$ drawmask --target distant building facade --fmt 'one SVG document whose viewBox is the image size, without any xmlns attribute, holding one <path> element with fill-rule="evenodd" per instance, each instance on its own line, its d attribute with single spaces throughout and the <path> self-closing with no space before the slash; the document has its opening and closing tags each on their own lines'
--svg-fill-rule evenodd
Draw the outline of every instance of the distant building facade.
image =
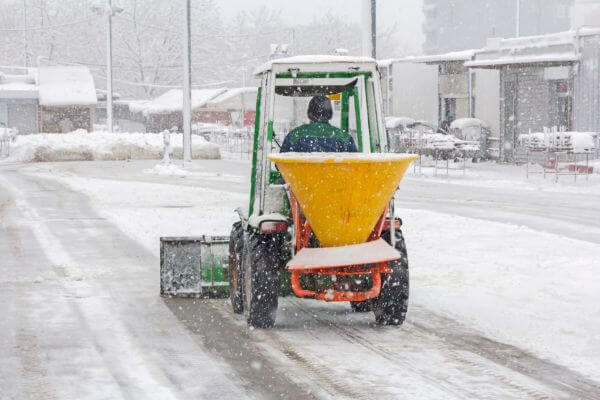
<svg viewBox="0 0 600 400">
<path fill-rule="evenodd" d="M 95 86 L 92 76 L 87 67 L 81 66 L 45 66 L 36 68 L 30 68 L 25 74 L 15 75 L 0 73 L 0 126 L 6 126 L 10 128 L 16 128 L 20 134 L 43 133 L 65 133 L 80 129 L 93 131 L 94 110 L 97 102 Z"/>
<path fill-rule="evenodd" d="M 422 51 L 426 54 L 437 54 L 464 49 L 484 47 L 488 37 L 514 37 L 516 32 L 516 0 L 423 0 L 423 8 L 425 19 L 423 26 L 425 40 Z M 571 10 L 574 0 L 520 0 L 520 36 L 527 36 L 558 32 L 568 30 L 571 23 Z"/>
</svg>

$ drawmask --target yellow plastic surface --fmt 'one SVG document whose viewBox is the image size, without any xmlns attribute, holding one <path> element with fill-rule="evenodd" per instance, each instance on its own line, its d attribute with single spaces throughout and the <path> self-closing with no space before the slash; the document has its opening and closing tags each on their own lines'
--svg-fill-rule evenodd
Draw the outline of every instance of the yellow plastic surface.
<svg viewBox="0 0 600 400">
<path fill-rule="evenodd" d="M 285 153 L 269 155 L 269 159 L 275 163 L 298 201 L 315 234 L 323 247 L 331 247 L 363 243 L 367 240 L 379 217 L 393 195 L 411 162 L 419 158 L 415 155 L 401 154 L 320 153 L 316 154 Z"/>
</svg>

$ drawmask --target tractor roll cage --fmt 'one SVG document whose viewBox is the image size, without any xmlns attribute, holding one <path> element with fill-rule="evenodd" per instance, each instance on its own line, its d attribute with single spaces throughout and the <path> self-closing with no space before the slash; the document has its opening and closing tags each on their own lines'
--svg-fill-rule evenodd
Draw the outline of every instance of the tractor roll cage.
<svg viewBox="0 0 600 400">
<path fill-rule="evenodd" d="M 358 150 L 362 153 L 388 152 L 388 141 L 384 123 L 380 83 L 376 68 L 371 71 L 358 70 L 322 72 L 318 71 L 304 72 L 291 69 L 287 72 L 266 71 L 260 74 L 261 82 L 257 96 L 255 125 L 253 143 L 250 196 L 248 217 L 255 214 L 262 215 L 264 209 L 266 186 L 282 181 L 279 172 L 273 169 L 267 156 L 273 149 L 274 133 L 274 103 L 276 94 L 287 96 L 311 96 L 317 94 L 341 93 L 341 114 L 340 129 L 349 133 L 349 123 L 350 107 L 354 107 Z"/>
</svg>

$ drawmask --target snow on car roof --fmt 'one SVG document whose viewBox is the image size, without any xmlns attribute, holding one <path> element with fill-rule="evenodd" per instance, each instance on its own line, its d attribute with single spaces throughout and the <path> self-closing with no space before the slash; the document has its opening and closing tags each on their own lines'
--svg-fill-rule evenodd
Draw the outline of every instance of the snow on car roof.
<svg viewBox="0 0 600 400">
<path fill-rule="evenodd" d="M 369 57 L 346 56 L 326 55 L 299 55 L 301 56 L 296 56 L 271 60 L 258 67 L 254 70 L 254 74 L 258 75 L 270 70 L 272 70 L 275 65 L 288 65 L 292 67 L 298 64 L 366 64 L 376 66 L 377 64 L 373 58 Z"/>
<path fill-rule="evenodd" d="M 394 129 L 401 125 L 405 127 L 410 124 L 412 124 L 416 122 L 415 120 L 409 117 L 395 117 L 391 116 L 385 118 L 385 122 L 387 130 L 388 129 Z"/>
<path fill-rule="evenodd" d="M 481 120 L 476 118 L 461 118 L 454 120 L 450 125 L 450 129 L 462 129 L 469 126 L 487 126 L 484 121 Z"/>
<path fill-rule="evenodd" d="M 40 67 L 38 71 L 39 104 L 45 106 L 65 106 L 76 105 L 85 106 L 96 105 L 97 101 L 97 97 L 93 78 L 88 68 L 84 66 L 49 66 L 45 67 Z"/>
</svg>

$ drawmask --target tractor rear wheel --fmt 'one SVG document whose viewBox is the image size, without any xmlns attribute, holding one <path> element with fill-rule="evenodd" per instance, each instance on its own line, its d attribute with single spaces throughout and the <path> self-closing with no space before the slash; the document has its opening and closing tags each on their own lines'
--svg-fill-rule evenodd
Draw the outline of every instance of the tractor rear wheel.
<svg viewBox="0 0 600 400">
<path fill-rule="evenodd" d="M 233 224 L 229 244 L 229 267 L 228 271 L 229 279 L 229 291 L 233 312 L 240 315 L 244 309 L 243 298 L 242 258 L 244 244 L 243 229 L 241 221 Z"/>
<path fill-rule="evenodd" d="M 279 239 L 273 235 L 262 235 L 252 231 L 248 236 L 243 250 L 244 286 L 244 309 L 248 325 L 259 328 L 270 328 L 274 326 L 278 304 L 279 277 L 278 272 L 280 257 Z"/>
<path fill-rule="evenodd" d="M 409 276 L 407 252 L 403 236 L 401 230 L 395 230 L 395 248 L 401 253 L 401 258 L 397 260 L 389 262 L 388 266 L 392 271 L 392 273 L 382 275 L 382 282 L 381 291 L 379 297 L 373 300 L 373 309 L 375 316 L 376 322 L 381 325 L 402 325 L 405 319 L 408 307 L 409 291 Z M 390 243 L 390 232 L 388 230 L 381 235 L 383 239 Z"/>
<path fill-rule="evenodd" d="M 368 312 L 372 311 L 372 302 L 369 300 L 365 301 L 357 302 L 350 302 L 351 308 L 353 312 Z"/>
</svg>

